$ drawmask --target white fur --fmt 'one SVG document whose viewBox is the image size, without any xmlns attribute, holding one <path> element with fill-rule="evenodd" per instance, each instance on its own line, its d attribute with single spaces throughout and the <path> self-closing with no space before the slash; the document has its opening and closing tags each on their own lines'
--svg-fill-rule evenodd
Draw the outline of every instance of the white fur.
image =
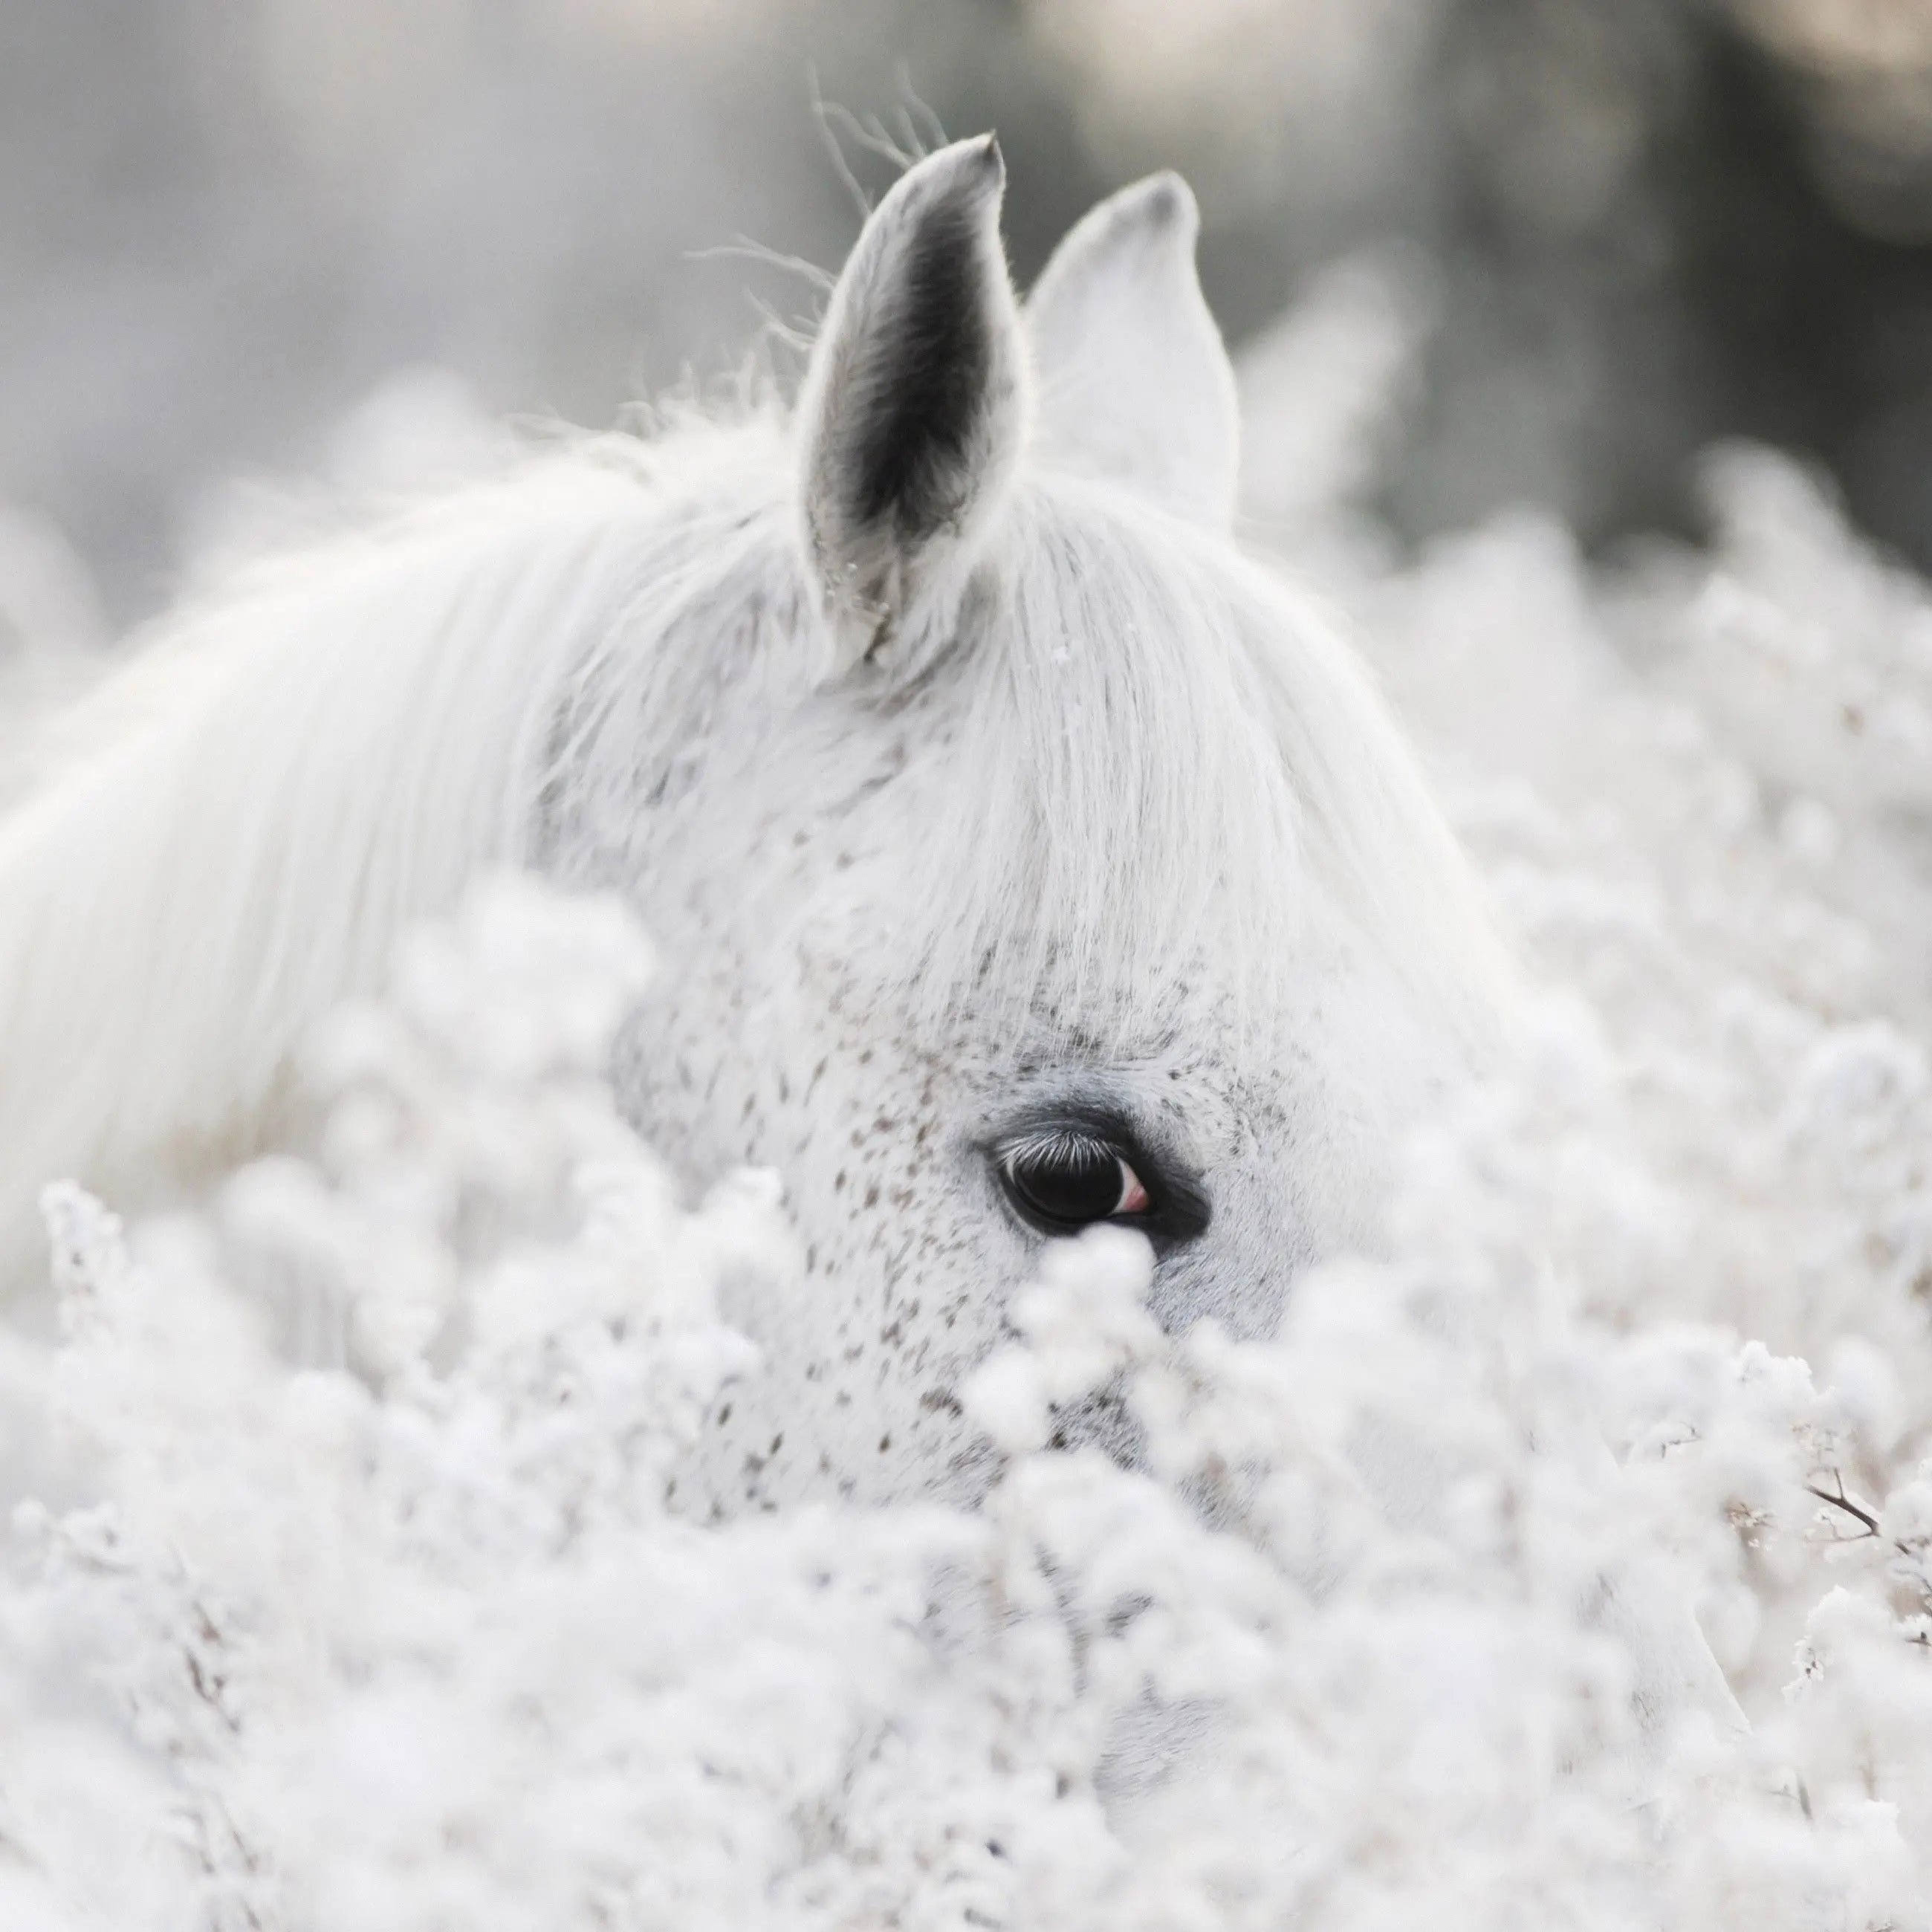
<svg viewBox="0 0 1932 1932">
<path fill-rule="evenodd" d="M 457 500 L 376 535 L 285 562 L 206 610 L 188 611 L 64 734 L 75 747 L 65 772 L 0 825 L 0 1224 L 16 1242 L 41 1182 L 73 1172 L 110 1186 L 246 1139 L 304 1029 L 333 1002 L 375 983 L 405 922 L 447 908 L 478 868 L 520 854 L 547 683 L 610 618 L 630 585 L 641 494 L 634 482 L 583 457 L 538 464 L 511 484 Z"/>
<path fill-rule="evenodd" d="M 1028 316 L 1035 350 L 1046 376 L 1039 404 L 1040 454 L 1056 466 L 1119 481 L 1182 514 L 1225 529 L 1233 519 L 1238 464 L 1239 416 L 1232 371 L 1193 269 L 1199 214 L 1192 193 L 1179 176 L 1167 172 L 1119 191 L 1086 215 L 1056 250 L 1028 302 Z"/>
<path fill-rule="evenodd" d="M 779 1168 L 808 1262 L 803 1293 L 732 1311 L 770 1349 L 772 1370 L 718 1432 L 706 1484 L 719 1508 L 824 1490 L 872 1496 L 977 1480 L 954 1389 L 1000 1334 L 1006 1294 L 1036 1267 L 1040 1240 L 1002 1204 L 986 1150 L 1018 1109 L 1103 1106 L 1161 1143 L 1214 1202 L 1211 1228 L 1155 1270 L 1156 1314 L 1264 1331 L 1297 1268 L 1372 1232 L 1377 1187 L 1418 1089 L 1495 1016 L 1505 977 L 1464 866 L 1395 730 L 1331 621 L 1136 472 L 1119 476 L 968 437 L 962 502 L 986 502 L 947 619 L 919 651 L 824 654 L 825 555 L 814 547 L 807 444 L 849 449 L 836 385 L 818 383 L 798 428 L 774 410 L 544 454 L 506 479 L 269 569 L 177 622 L 98 710 L 92 746 L 0 830 L 0 1217 L 17 1244 L 41 1182 L 70 1174 L 122 1193 L 253 1142 L 304 1030 L 333 1001 L 371 984 L 406 922 L 446 909 L 476 873 L 507 858 L 634 898 L 668 961 L 613 1069 L 623 1103 L 697 1183 L 746 1160 Z M 898 224 L 974 176 L 952 149 L 922 164 L 874 218 L 832 317 L 897 313 Z M 989 385 L 1030 358 L 1011 302 L 989 298 Z M 1079 345 L 1040 342 L 1040 381 L 1052 392 Z M 1118 400 L 1160 422 L 1167 404 L 1145 387 Z M 909 583 L 935 530 L 903 533 Z"/>
</svg>

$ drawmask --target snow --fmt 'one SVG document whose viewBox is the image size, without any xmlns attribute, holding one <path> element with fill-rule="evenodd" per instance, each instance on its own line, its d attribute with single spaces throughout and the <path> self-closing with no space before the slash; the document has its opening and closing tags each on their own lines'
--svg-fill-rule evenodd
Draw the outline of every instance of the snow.
<svg viewBox="0 0 1932 1932">
<path fill-rule="evenodd" d="M 1114 1230 L 1055 1250 L 968 1399 L 1006 1460 L 984 1510 L 814 1508 L 703 1526 L 676 1513 L 676 1473 L 707 1405 L 760 1367 L 717 1314 L 722 1283 L 797 1269 L 774 1179 L 746 1175 L 693 1208 L 614 1111 L 596 1070 L 650 950 L 619 908 L 496 880 L 452 929 L 420 935 L 381 1004 L 340 1016 L 307 1062 L 319 1142 L 238 1172 L 200 1212 L 128 1232 L 77 1190 L 50 1192 L 62 1336 L 0 1348 L 0 1411 L 15 1502 L 0 1588 L 0 1924 L 25 1928 L 1902 1928 L 1932 1924 L 1932 1081 L 1923 1043 L 1932 949 L 1922 748 L 1932 732 L 1932 590 L 1870 554 L 1816 481 L 1771 452 L 1728 451 L 1710 464 L 1711 542 L 1593 566 L 1551 520 L 1526 512 L 1398 560 L 1360 508 L 1426 306 L 1390 262 L 1354 264 L 1256 357 L 1250 443 L 1298 458 L 1254 465 L 1253 527 L 1316 578 L 1358 630 L 1538 979 L 1520 1064 L 1416 1133 L 1386 1258 L 1339 1261 L 1303 1282 L 1274 1342 L 1162 1334 L 1143 1310 L 1146 1251 Z M 1049 1448 L 1051 1410 L 1121 1376 L 1146 1442 L 1140 1472 Z M 379 467 L 406 470 L 406 434 L 383 416 Z M 440 448 L 467 436 L 434 383 Z"/>
</svg>

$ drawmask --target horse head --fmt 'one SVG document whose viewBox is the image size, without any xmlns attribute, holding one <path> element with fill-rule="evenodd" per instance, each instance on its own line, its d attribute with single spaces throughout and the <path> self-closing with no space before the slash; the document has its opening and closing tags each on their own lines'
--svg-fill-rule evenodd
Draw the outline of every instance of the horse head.
<svg viewBox="0 0 1932 1932">
<path fill-rule="evenodd" d="M 376 984 L 406 922 L 448 911 L 479 871 L 508 861 L 625 895 L 661 942 L 664 969 L 623 1035 L 614 1071 L 624 1107 L 694 1186 L 746 1161 L 780 1172 L 807 1263 L 802 1285 L 734 1310 L 768 1353 L 770 1372 L 720 1416 L 705 1481 L 719 1508 L 826 1490 L 862 1497 L 973 1486 L 982 1467 L 957 1394 L 1048 1241 L 1111 1222 L 1150 1244 L 1156 1315 L 1264 1333 L 1298 1269 L 1374 1234 L 1378 1196 L 1404 1120 L 1497 1004 L 1494 951 L 1460 859 L 1398 734 L 1330 618 L 1243 550 L 1232 533 L 1238 428 L 1229 364 L 1194 276 L 1194 203 L 1172 176 L 1123 191 L 1075 229 L 1021 308 L 998 235 L 1003 164 L 986 139 L 947 147 L 911 168 L 869 218 L 835 290 L 797 400 L 540 452 L 508 473 L 263 568 L 184 613 L 73 727 L 65 769 L 0 824 L 0 1271 L 27 1276 L 34 1190 L 70 1174 L 139 1205 L 152 1174 L 204 1172 L 260 1143 L 304 1034 L 332 1004 Z M 1126 1455 L 1124 1425 L 1101 1403 L 1066 1426 Z"/>
<path fill-rule="evenodd" d="M 544 862 L 632 896 L 671 963 L 626 1034 L 616 1073 L 626 1108 L 696 1184 L 748 1160 L 780 1172 L 807 1261 L 803 1286 L 734 1311 L 767 1351 L 767 1372 L 723 1409 L 706 1478 L 717 1508 L 764 1504 L 821 1490 L 861 1498 L 973 1487 L 983 1466 L 956 1394 L 1049 1242 L 1104 1222 L 1138 1231 L 1153 1250 L 1152 1308 L 1172 1328 L 1210 1317 L 1246 1336 L 1267 1332 L 1298 1270 L 1339 1248 L 1371 1240 L 1391 1151 L 1423 1089 L 1453 1065 L 1499 982 L 1462 860 L 1375 694 L 1329 619 L 1240 550 L 1232 533 L 1238 433 L 1232 370 L 1194 273 L 1195 203 L 1178 178 L 1159 176 L 1105 202 L 1070 234 L 1022 309 L 998 236 L 1003 166 L 991 138 L 958 143 L 914 166 L 872 215 L 835 290 L 792 417 L 686 505 L 665 603 L 640 592 L 650 641 L 621 625 L 574 670 L 544 786 Z M 1104 1401 L 1066 1419 L 1064 1434 L 1130 1455 L 1129 1425 Z"/>
</svg>

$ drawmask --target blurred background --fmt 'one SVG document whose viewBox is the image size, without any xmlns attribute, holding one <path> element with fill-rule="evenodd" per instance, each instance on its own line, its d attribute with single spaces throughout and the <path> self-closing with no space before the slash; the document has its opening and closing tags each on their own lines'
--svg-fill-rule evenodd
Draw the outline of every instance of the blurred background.
<svg viewBox="0 0 1932 1932">
<path fill-rule="evenodd" d="M 767 324 L 813 314 L 818 287 L 757 251 L 836 267 L 859 220 L 826 136 L 874 196 L 894 172 L 876 146 L 997 128 L 1010 162 L 1009 242 L 1022 280 L 1096 196 L 1157 166 L 1183 168 L 1203 201 L 1204 280 L 1230 339 L 1246 341 L 1340 262 L 1368 262 L 1425 321 L 1412 407 L 1377 467 L 1373 510 L 1406 546 L 1516 502 L 1550 508 L 1599 553 L 1640 531 L 1695 532 L 1693 455 L 1717 437 L 1762 438 L 1828 470 L 1865 530 L 1923 566 L 1932 549 L 1932 0 L 0 0 L 0 576 L 38 587 L 39 626 L 104 635 L 164 602 L 221 478 L 327 468 L 346 420 L 370 431 L 386 404 L 610 422 L 626 401 L 682 375 L 728 372 Z"/>
</svg>

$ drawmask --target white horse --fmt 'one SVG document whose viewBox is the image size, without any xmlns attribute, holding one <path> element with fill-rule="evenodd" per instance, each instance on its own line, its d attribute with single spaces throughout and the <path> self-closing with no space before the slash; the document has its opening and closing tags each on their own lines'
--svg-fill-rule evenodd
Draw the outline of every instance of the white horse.
<svg viewBox="0 0 1932 1932">
<path fill-rule="evenodd" d="M 736 1310 L 772 1366 L 724 1424 L 731 1503 L 970 1489 L 978 1457 L 954 1395 L 1048 1238 L 1105 1220 L 1143 1229 L 1156 1250 L 1155 1312 L 1172 1325 L 1210 1313 L 1244 1335 L 1268 1329 L 1298 1268 L 1372 1233 L 1389 1151 L 1420 1092 L 1494 1016 L 1504 976 L 1461 857 L 1392 724 L 1331 622 L 1241 551 L 1231 535 L 1238 439 L 1232 371 L 1193 274 L 1193 200 L 1171 175 L 1124 190 L 1078 224 L 1020 309 L 998 235 L 1004 168 L 990 136 L 947 147 L 911 168 L 870 218 L 836 290 L 796 404 L 536 455 L 514 474 L 261 572 L 190 611 L 74 722 L 66 768 L 0 826 L 0 1218 L 18 1247 L 41 1183 L 68 1174 L 124 1197 L 248 1149 L 271 1124 L 292 1051 L 321 1012 L 377 981 L 404 925 L 449 909 L 473 874 L 506 862 L 620 890 L 637 903 L 667 962 L 613 1070 L 625 1108 L 695 1182 L 747 1161 L 780 1170 L 808 1265 L 802 1293 Z M 1120 1426 L 1100 1406 L 1069 1426 L 1104 1442 Z"/>
</svg>

